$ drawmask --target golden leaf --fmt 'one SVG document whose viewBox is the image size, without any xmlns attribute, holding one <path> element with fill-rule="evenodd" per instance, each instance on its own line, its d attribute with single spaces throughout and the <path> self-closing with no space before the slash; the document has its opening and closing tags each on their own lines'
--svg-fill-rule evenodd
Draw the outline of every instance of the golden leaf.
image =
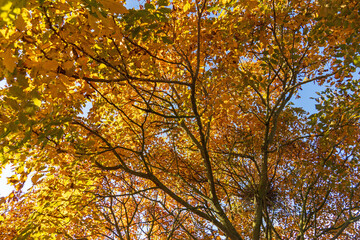
<svg viewBox="0 0 360 240">
<path fill-rule="evenodd" d="M 24 31 L 26 28 L 26 23 L 21 15 L 20 14 L 15 22 L 15 25 L 17 28 L 18 29 L 21 31 Z"/>
<path fill-rule="evenodd" d="M 74 65 L 73 61 L 68 61 L 64 63 L 63 66 L 65 70 L 67 70 L 71 69 Z"/>
<path fill-rule="evenodd" d="M 46 61 L 42 64 L 42 68 L 46 70 L 53 71 L 57 70 L 59 64 L 58 63 L 56 60 L 48 60 L 50 61 Z"/>
<path fill-rule="evenodd" d="M 31 179 L 33 185 L 36 185 L 39 180 L 42 176 L 43 175 L 38 174 L 34 174 Z"/>
<path fill-rule="evenodd" d="M 123 4 L 113 0 L 102 0 L 100 3 L 106 8 L 107 8 L 113 12 L 119 14 L 123 14 L 128 13 L 128 11 L 124 6 Z"/>
<path fill-rule="evenodd" d="M 9 72 L 13 72 L 16 66 L 16 59 L 12 54 L 10 49 L 8 49 L 5 51 L 6 52 L 2 54 L 4 59 L 3 58 L 3 63 L 5 67 Z"/>
</svg>

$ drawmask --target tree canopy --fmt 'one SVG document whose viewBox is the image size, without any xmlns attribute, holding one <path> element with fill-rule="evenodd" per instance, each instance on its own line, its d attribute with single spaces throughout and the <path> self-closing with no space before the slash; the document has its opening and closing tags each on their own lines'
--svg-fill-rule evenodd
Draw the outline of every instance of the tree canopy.
<svg viewBox="0 0 360 240">
<path fill-rule="evenodd" d="M 148 0 L 136 9 L 127 9 L 124 2 L 116 0 L 2 0 L 0 8 L 0 78 L 3 86 L 0 90 L 0 160 L 3 167 L 11 163 L 15 174 L 8 180 L 16 189 L 8 196 L 0 199 L 0 239 L 159 239 L 355 239 L 360 237 L 360 196 L 359 123 L 360 111 L 359 78 L 356 72 L 360 62 L 360 1 L 353 0 Z M 318 96 L 315 113 L 309 113 L 292 103 L 305 84 L 321 85 L 327 89 Z M 27 191 L 20 191 L 28 178 L 33 186 Z"/>
</svg>

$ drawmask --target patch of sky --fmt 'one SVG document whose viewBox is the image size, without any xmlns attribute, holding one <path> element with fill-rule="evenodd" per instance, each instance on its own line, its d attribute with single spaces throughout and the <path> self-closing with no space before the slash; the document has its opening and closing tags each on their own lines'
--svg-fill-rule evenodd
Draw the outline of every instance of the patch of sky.
<svg viewBox="0 0 360 240">
<path fill-rule="evenodd" d="M 13 173 L 10 165 L 6 165 L 4 169 L 2 171 L 0 179 L 0 197 L 6 196 L 11 193 L 14 189 L 12 186 L 8 185 L 7 184 L 7 178 L 11 176 Z M 6 80 L 5 79 L 1 79 L 3 80 L 0 80 L 0 89 L 2 89 L 4 88 L 6 84 Z"/>
<path fill-rule="evenodd" d="M 308 83 L 301 86 L 301 88 L 298 93 L 299 98 L 293 99 L 292 101 L 296 107 L 300 107 L 311 114 L 316 112 L 316 110 L 315 106 L 317 103 L 316 99 L 320 98 L 320 93 L 324 91 L 329 88 L 335 90 L 335 85 L 331 86 L 329 86 L 326 84 L 320 86 L 320 85 L 315 82 L 311 82 L 313 83 Z M 355 72 L 351 75 L 353 75 L 353 79 L 355 79 L 359 80 L 360 78 L 360 68 L 357 68 Z"/>
<path fill-rule="evenodd" d="M 14 173 L 14 169 L 12 165 L 8 163 L 2 171 L 0 179 L 0 197 L 4 197 L 8 196 L 11 192 L 15 190 L 16 189 L 12 186 L 8 184 L 8 178 L 12 176 Z M 21 190 L 24 193 L 28 191 L 32 186 L 32 184 L 31 179 L 34 174 L 32 173 L 30 173 Z"/>
<path fill-rule="evenodd" d="M 8 196 L 14 189 L 13 187 L 7 184 L 7 178 L 12 176 L 13 174 L 12 168 L 10 164 L 6 165 L 2 172 L 0 180 L 0 197 Z"/>
<path fill-rule="evenodd" d="M 294 106 L 303 108 L 306 111 L 310 113 L 315 113 L 316 111 L 315 104 L 316 106 L 316 100 L 319 96 L 317 93 L 324 91 L 327 88 L 324 85 L 320 86 L 316 83 L 307 83 L 309 84 L 304 84 L 299 91 L 299 98 L 293 99 L 292 101 L 294 104 Z"/>
<path fill-rule="evenodd" d="M 126 0 L 125 7 L 128 9 L 139 9 L 139 5 L 143 4 L 142 5 L 146 2 L 143 0 L 128 0 L 127 2 Z"/>
<path fill-rule="evenodd" d="M 78 116 L 83 118 L 87 118 L 89 111 L 92 107 L 92 105 L 93 107 L 92 102 L 88 102 L 82 107 L 81 111 L 82 109 L 82 113 L 80 114 L 78 114 Z"/>
<path fill-rule="evenodd" d="M 1 80 L 0 81 L 0 89 L 3 89 L 6 85 L 6 79 L 5 78 Z"/>
</svg>

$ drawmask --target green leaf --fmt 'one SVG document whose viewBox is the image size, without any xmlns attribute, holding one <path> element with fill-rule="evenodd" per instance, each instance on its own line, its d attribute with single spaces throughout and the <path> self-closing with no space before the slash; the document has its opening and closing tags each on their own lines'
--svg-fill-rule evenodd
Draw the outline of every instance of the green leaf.
<svg viewBox="0 0 360 240">
<path fill-rule="evenodd" d="M 141 29 L 141 27 L 137 26 L 139 27 L 137 27 L 132 30 L 132 34 L 131 32 L 133 38 L 135 38 L 139 33 Z"/>
<path fill-rule="evenodd" d="M 4 100 L 6 103 L 7 104 L 13 109 L 15 110 L 19 110 L 20 107 L 17 101 L 11 98 L 5 97 Z"/>
<path fill-rule="evenodd" d="M 28 119 L 26 115 L 22 112 L 19 112 L 18 114 L 18 118 L 20 122 L 20 123 L 24 124 L 27 123 Z"/>
<path fill-rule="evenodd" d="M 158 0 L 158 2 L 157 2 L 159 6 L 168 6 L 169 5 L 169 1 L 167 0 Z"/>
<path fill-rule="evenodd" d="M 316 104 L 315 107 L 317 111 L 318 109 L 318 111 L 322 109 L 322 108 L 321 104 Z"/>
<path fill-rule="evenodd" d="M 354 59 L 354 65 L 358 67 L 360 67 L 360 56 L 356 56 Z"/>
<path fill-rule="evenodd" d="M 162 7 L 162 8 L 157 9 L 162 13 L 171 13 L 172 10 L 169 8 Z"/>
<path fill-rule="evenodd" d="M 147 10 L 151 9 L 155 9 L 155 7 L 153 5 L 149 3 L 145 3 L 145 9 Z"/>
<path fill-rule="evenodd" d="M 9 93 L 10 91 L 11 95 L 22 99 L 24 96 L 23 89 L 17 86 L 11 86 L 9 89 Z"/>
<path fill-rule="evenodd" d="M 174 43 L 173 42 L 169 37 L 162 37 L 162 41 L 165 43 L 170 44 Z"/>
<path fill-rule="evenodd" d="M 25 88 L 29 86 L 29 84 L 25 76 L 21 74 L 21 76 L 20 74 L 17 78 L 17 82 L 18 82 L 20 86 L 25 87 Z"/>
<path fill-rule="evenodd" d="M 216 5 L 218 6 L 214 6 L 207 9 L 208 12 L 217 11 L 220 9 L 220 6 Z"/>
</svg>

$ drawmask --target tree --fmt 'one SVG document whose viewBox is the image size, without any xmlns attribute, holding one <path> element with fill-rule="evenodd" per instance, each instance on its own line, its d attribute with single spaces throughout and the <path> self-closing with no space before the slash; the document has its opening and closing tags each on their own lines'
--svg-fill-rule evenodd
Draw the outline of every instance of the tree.
<svg viewBox="0 0 360 240">
<path fill-rule="evenodd" d="M 1 8 L 1 77 L 7 84 L 1 89 L 0 140 L 2 165 L 12 164 L 15 174 L 8 180 L 17 190 L 2 200 L 1 235 L 4 239 L 285 239 L 354 239 L 360 234 L 357 223 L 360 219 L 359 170 L 359 81 L 355 72 L 359 62 L 360 3 L 356 0 L 279 0 L 247 1 L 211 0 L 183 1 L 149 0 L 138 9 L 126 9 L 122 3 L 114 0 L 28 0 L 4 2 Z M 290 102 L 299 95 L 302 85 L 313 83 L 329 86 L 318 99 L 317 112 L 310 114 Z M 29 178 L 33 185 L 29 191 L 21 192 L 22 185 Z"/>
</svg>

